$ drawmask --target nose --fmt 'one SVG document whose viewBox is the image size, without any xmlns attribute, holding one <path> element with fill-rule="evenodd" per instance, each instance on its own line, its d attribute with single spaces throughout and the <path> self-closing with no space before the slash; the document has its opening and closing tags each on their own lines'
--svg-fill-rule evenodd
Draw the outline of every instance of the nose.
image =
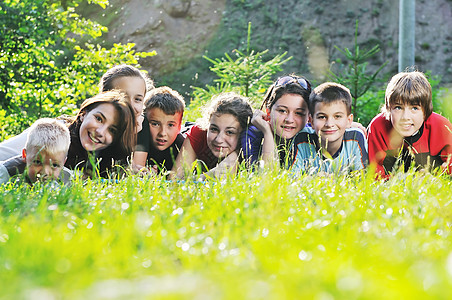
<svg viewBox="0 0 452 300">
<path fill-rule="evenodd" d="M 285 121 L 286 123 L 290 123 L 293 122 L 294 118 L 294 114 L 291 112 L 289 112 L 286 116 Z"/>
<path fill-rule="evenodd" d="M 158 135 L 162 137 L 166 136 L 167 131 L 165 126 L 161 126 L 159 131 L 158 134 Z"/>
<path fill-rule="evenodd" d="M 103 125 L 101 126 L 100 126 L 96 129 L 96 133 L 98 137 L 102 137 L 105 136 L 106 133 L 108 129 L 107 126 Z"/>
<path fill-rule="evenodd" d="M 224 140 L 224 135 L 221 131 L 215 138 L 215 141 L 218 143 L 222 143 Z"/>
<path fill-rule="evenodd" d="M 402 119 L 408 119 L 410 117 L 409 113 L 409 109 L 405 108 L 402 110 Z"/>
<path fill-rule="evenodd" d="M 52 175 L 52 169 L 50 165 L 49 164 L 45 164 L 42 168 L 39 173 L 41 176 L 42 177 L 51 177 Z"/>
</svg>

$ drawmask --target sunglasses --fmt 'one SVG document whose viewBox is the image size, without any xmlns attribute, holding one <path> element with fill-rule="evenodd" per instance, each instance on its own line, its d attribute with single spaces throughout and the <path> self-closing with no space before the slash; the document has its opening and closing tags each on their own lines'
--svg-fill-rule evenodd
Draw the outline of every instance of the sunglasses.
<svg viewBox="0 0 452 300">
<path fill-rule="evenodd" d="M 275 90 L 280 87 L 284 87 L 289 84 L 294 83 L 298 83 L 300 87 L 304 88 L 309 94 L 311 91 L 311 86 L 309 82 L 303 78 L 299 77 L 288 76 L 284 76 L 279 78 L 278 78 L 276 82 L 273 84 L 272 91 L 271 91 L 273 96 L 274 96 Z M 269 97 L 267 96 L 264 100 L 261 106 L 261 110 L 266 105 Z"/>
<path fill-rule="evenodd" d="M 303 78 L 297 77 L 287 76 L 282 77 L 278 78 L 274 85 L 275 88 L 287 86 L 285 85 L 292 83 L 297 83 L 303 88 L 309 91 L 311 90 L 311 86 L 309 82 Z"/>
</svg>

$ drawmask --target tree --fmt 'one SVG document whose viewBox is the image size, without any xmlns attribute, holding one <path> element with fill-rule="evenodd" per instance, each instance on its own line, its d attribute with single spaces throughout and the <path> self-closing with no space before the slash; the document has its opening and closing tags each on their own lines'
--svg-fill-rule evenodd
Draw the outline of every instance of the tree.
<svg viewBox="0 0 452 300">
<path fill-rule="evenodd" d="M 361 51 L 357 41 L 358 31 L 358 20 L 356 20 L 354 43 L 354 48 L 352 53 L 348 48 L 342 49 L 337 46 L 334 47 L 343 54 L 349 62 L 348 66 L 341 72 L 339 71 L 335 73 L 332 71 L 330 72 L 332 79 L 344 85 L 349 88 L 353 99 L 352 106 L 352 113 L 356 115 L 358 103 L 358 99 L 366 93 L 371 87 L 380 71 L 384 68 L 388 62 L 388 60 L 369 76 L 366 69 L 368 64 L 368 61 L 373 56 L 380 51 L 379 45 L 376 45 L 369 50 L 365 51 Z"/>
<path fill-rule="evenodd" d="M 97 93 L 97 83 L 100 77 L 107 69 L 116 64 L 126 63 L 138 66 L 138 58 L 155 55 L 155 52 L 136 52 L 132 49 L 135 44 L 116 44 L 110 49 L 103 48 L 96 44 L 83 43 L 82 37 L 99 38 L 108 28 L 80 16 L 75 10 L 78 5 L 85 1 L 105 8 L 109 0 L 5 0 L 0 3 L 0 116 L 4 115 L 0 124 L 0 140 L 5 138 L 22 130 L 37 118 L 44 116 L 54 116 L 73 112 L 80 101 Z"/>
</svg>

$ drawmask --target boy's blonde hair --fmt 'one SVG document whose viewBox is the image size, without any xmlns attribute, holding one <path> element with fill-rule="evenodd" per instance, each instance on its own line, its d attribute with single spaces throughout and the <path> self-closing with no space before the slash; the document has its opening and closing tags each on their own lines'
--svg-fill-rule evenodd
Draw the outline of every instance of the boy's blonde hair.
<svg viewBox="0 0 452 300">
<path fill-rule="evenodd" d="M 424 117 L 426 120 L 431 114 L 433 110 L 432 97 L 432 88 L 426 77 L 422 72 L 415 71 L 413 72 L 402 72 L 394 75 L 388 84 L 385 95 L 385 106 L 381 109 L 388 119 L 391 106 L 398 102 L 402 104 L 417 105 L 423 107 Z"/>
<path fill-rule="evenodd" d="M 70 144 L 70 134 L 68 128 L 60 121 L 54 119 L 48 118 L 43 118 L 38 120 L 31 126 L 29 131 L 25 148 L 28 153 L 31 153 L 32 149 L 38 149 L 38 151 L 45 151 L 50 154 L 55 154 L 63 152 L 67 154 Z"/>
</svg>

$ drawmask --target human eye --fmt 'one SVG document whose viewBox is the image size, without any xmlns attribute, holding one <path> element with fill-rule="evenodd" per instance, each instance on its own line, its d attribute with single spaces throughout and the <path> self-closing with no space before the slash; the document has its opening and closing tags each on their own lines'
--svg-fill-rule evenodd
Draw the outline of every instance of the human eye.
<svg viewBox="0 0 452 300">
<path fill-rule="evenodd" d="M 94 115 L 94 117 L 98 122 L 102 122 L 103 119 L 102 118 L 100 115 Z"/>
<path fill-rule="evenodd" d="M 326 118 L 324 115 L 318 115 L 317 114 L 316 119 L 318 119 L 322 120 Z"/>
<path fill-rule="evenodd" d="M 160 123 L 155 121 L 150 121 L 150 125 L 153 127 L 159 127 L 160 125 Z"/>
<path fill-rule="evenodd" d="M 227 130 L 226 133 L 228 135 L 235 135 L 236 133 L 236 131 L 232 130 Z"/>
<path fill-rule="evenodd" d="M 341 114 L 337 114 L 339 115 L 335 115 L 335 119 L 339 119 L 343 118 L 343 115 Z"/>
<path fill-rule="evenodd" d="M 175 127 L 175 124 L 171 123 L 167 125 L 169 126 L 167 127 L 173 128 L 171 127 Z"/>
<path fill-rule="evenodd" d="M 304 111 L 297 111 L 296 114 L 300 116 L 304 116 L 302 117 L 306 116 L 306 112 Z"/>
<path fill-rule="evenodd" d="M 287 110 L 286 109 L 278 108 L 276 111 L 281 114 L 287 114 Z"/>
<path fill-rule="evenodd" d="M 33 161 L 32 159 L 32 164 L 40 166 L 38 165 L 42 165 L 42 163 L 40 159 L 34 159 Z"/>
<path fill-rule="evenodd" d="M 143 98 L 139 97 L 136 97 L 135 100 L 135 102 L 143 102 Z"/>
<path fill-rule="evenodd" d="M 53 169 L 56 169 L 61 167 L 62 166 L 58 163 L 52 163 L 51 166 Z"/>
<path fill-rule="evenodd" d="M 417 106 L 412 106 L 412 110 L 416 111 L 421 110 L 421 107 L 416 105 Z"/>
<path fill-rule="evenodd" d="M 215 133 L 219 131 L 217 127 L 212 127 L 212 125 L 209 129 L 210 132 Z"/>
<path fill-rule="evenodd" d="M 402 106 L 400 105 L 394 105 L 393 108 L 395 110 L 402 110 Z"/>
<path fill-rule="evenodd" d="M 115 127 L 110 127 L 109 130 L 112 135 L 116 135 L 117 131 L 117 128 Z"/>
</svg>

